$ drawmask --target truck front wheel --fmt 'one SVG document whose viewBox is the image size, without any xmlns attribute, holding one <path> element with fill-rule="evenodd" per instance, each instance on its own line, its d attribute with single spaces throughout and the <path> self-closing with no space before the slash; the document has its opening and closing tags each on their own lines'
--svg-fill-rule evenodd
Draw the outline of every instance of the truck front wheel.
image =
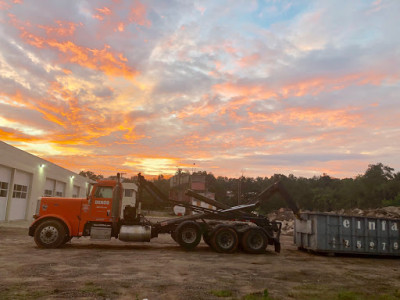
<svg viewBox="0 0 400 300">
<path fill-rule="evenodd" d="M 39 224 L 35 231 L 34 235 L 34 239 L 37 245 L 42 248 L 56 248 L 60 246 L 64 241 L 66 234 L 65 229 L 62 223 L 56 220 L 49 220 L 43 222 Z"/>
<path fill-rule="evenodd" d="M 199 225 L 195 222 L 191 221 L 187 221 L 180 224 L 176 229 L 175 237 L 180 246 L 181 246 L 187 250 L 190 250 L 196 247 L 199 243 L 201 239 L 201 229 Z"/>
</svg>

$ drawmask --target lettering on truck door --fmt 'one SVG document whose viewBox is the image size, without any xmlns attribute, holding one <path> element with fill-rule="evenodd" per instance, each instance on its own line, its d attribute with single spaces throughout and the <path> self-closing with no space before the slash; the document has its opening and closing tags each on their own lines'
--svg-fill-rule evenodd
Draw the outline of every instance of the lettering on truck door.
<svg viewBox="0 0 400 300">
<path fill-rule="evenodd" d="M 91 210 L 92 220 L 97 221 L 111 221 L 111 209 L 112 203 L 113 187 L 109 186 L 99 186 L 96 190 L 92 200 L 91 206 Z"/>
</svg>

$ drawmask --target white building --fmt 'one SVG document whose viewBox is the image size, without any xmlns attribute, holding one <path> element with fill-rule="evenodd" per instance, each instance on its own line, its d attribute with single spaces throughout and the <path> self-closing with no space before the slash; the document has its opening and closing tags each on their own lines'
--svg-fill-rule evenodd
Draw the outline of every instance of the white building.
<svg viewBox="0 0 400 300">
<path fill-rule="evenodd" d="M 85 198 L 89 179 L 31 154 L 0 141 L 0 221 L 25 220 L 31 220 L 36 208 L 38 198 L 42 196 L 69 197 Z"/>
<path fill-rule="evenodd" d="M 136 195 L 138 190 L 138 186 L 134 183 L 123 182 L 122 184 L 124 191 L 122 202 L 121 216 L 122 214 L 124 209 L 126 205 L 135 206 L 136 202 Z"/>
</svg>

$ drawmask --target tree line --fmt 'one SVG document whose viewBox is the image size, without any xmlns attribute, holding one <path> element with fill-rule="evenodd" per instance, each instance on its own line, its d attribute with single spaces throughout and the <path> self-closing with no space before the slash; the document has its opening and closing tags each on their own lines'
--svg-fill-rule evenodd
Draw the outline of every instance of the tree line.
<svg viewBox="0 0 400 300">
<path fill-rule="evenodd" d="M 232 206 L 245 203 L 253 197 L 275 182 L 280 181 L 302 210 L 321 211 L 327 211 L 356 208 L 366 209 L 387 206 L 400 206 L 400 172 L 394 172 L 394 169 L 381 163 L 369 165 L 364 174 L 351 178 L 338 179 L 325 174 L 311 178 L 297 177 L 292 174 L 288 176 L 278 174 L 268 177 L 250 177 L 230 178 L 221 176 L 215 177 L 212 173 L 202 172 L 196 172 L 206 176 L 206 185 L 209 192 L 215 193 L 215 199 Z M 279 195 L 275 195 L 260 206 L 260 212 L 264 213 L 287 206 L 284 201 Z M 169 192 L 169 180 L 161 175 L 152 181 L 167 196 Z M 161 209 L 166 205 L 155 202 L 149 195 L 144 195 L 143 204 L 144 209 Z M 134 176 L 128 181 L 135 181 Z M 79 174 L 88 177 L 88 174 Z"/>
<path fill-rule="evenodd" d="M 378 164 L 370 164 L 364 174 L 353 178 L 338 179 L 325 174 L 311 178 L 297 177 L 293 175 L 286 176 L 281 174 L 276 174 L 270 177 L 243 177 L 236 179 L 221 177 L 208 176 L 209 186 L 209 190 L 216 193 L 216 199 L 231 205 L 239 203 L 244 203 L 252 197 L 277 181 L 281 182 L 288 192 L 295 200 L 301 209 L 315 211 L 329 211 L 343 209 L 359 208 L 364 209 L 381 207 L 386 206 L 400 206 L 400 172 L 395 173 L 393 169 L 378 162 Z M 274 195 L 270 200 L 264 203 L 260 206 L 261 211 L 265 212 L 285 206 L 284 200 L 278 195 Z M 241 191 L 240 196 L 236 191 Z M 232 194 L 226 192 L 232 190 Z"/>
</svg>

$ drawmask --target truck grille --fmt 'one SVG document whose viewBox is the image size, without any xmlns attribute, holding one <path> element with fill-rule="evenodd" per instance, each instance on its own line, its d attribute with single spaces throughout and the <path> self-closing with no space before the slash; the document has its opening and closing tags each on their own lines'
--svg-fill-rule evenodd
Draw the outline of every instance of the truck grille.
<svg viewBox="0 0 400 300">
<path fill-rule="evenodd" d="M 37 203 L 35 215 L 39 215 L 40 211 L 41 199 L 40 197 L 37 201 Z"/>
</svg>

